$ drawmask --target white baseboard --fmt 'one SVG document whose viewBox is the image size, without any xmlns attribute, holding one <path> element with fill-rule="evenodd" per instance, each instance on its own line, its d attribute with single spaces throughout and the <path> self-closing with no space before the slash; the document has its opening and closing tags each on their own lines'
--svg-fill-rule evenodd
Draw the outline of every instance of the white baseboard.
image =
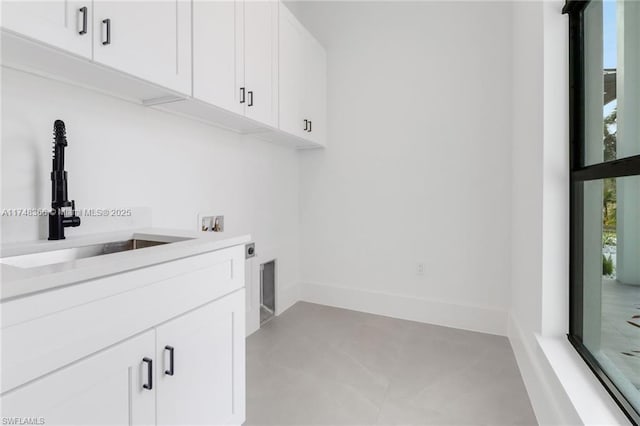
<svg viewBox="0 0 640 426">
<path fill-rule="evenodd" d="M 507 312 L 500 309 L 477 306 L 456 304 L 447 302 L 423 299 L 401 295 L 327 285 L 306 283 L 300 285 L 300 300 L 315 303 L 369 313 L 420 322 L 486 333 L 506 336 L 507 330 Z"/>
</svg>

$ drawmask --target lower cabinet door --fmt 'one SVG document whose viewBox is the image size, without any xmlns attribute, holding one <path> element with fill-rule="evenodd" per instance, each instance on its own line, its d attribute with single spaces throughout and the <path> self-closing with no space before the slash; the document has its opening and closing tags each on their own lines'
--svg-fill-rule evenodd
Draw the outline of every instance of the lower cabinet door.
<svg viewBox="0 0 640 426">
<path fill-rule="evenodd" d="M 198 424 L 243 424 L 245 417 L 245 310 L 244 288 L 175 319 L 157 328 L 157 357 L 159 361 L 157 368 L 158 383 L 157 394 L 157 425 Z"/>
<path fill-rule="evenodd" d="M 7 393 L 1 397 L 1 414 L 3 419 L 17 418 L 15 424 L 79 425 L 155 425 L 155 400 L 154 365 L 148 361 L 153 361 L 155 344 L 154 331 L 152 330 L 107 349 Z"/>
</svg>

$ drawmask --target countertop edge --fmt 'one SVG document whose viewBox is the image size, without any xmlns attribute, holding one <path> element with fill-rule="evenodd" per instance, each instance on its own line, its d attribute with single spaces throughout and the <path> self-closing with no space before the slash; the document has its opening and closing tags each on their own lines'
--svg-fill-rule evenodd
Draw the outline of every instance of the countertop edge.
<svg viewBox="0 0 640 426">
<path fill-rule="evenodd" d="M 25 270 L 25 277 L 6 279 L 7 270 L 17 271 L 21 269 L 0 264 L 1 281 L 0 286 L 0 304 L 35 294 L 73 285 L 103 277 L 122 273 L 175 260 L 246 244 L 252 240 L 249 234 L 227 237 L 198 232 L 152 228 L 145 228 L 79 237 L 62 244 L 48 244 L 38 241 L 9 245 L 9 252 L 14 251 L 15 255 L 23 254 L 31 247 L 37 247 L 33 252 L 42 251 L 41 246 L 53 250 L 70 247 L 76 244 L 90 244 L 131 236 L 152 236 L 188 239 L 170 244 L 142 249 L 138 252 L 125 252 L 106 255 L 78 261 L 79 267 L 73 267 L 53 273 L 28 276 L 29 271 Z M 4 246 L 3 253 L 7 251 Z"/>
</svg>

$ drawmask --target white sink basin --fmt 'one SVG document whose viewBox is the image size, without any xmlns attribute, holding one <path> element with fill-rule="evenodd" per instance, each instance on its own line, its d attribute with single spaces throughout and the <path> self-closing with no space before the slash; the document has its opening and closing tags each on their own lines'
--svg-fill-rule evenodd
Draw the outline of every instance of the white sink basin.
<svg viewBox="0 0 640 426">
<path fill-rule="evenodd" d="M 162 241 L 155 241 L 143 239 L 128 239 L 130 240 L 103 243 L 35 253 L 6 257 L 0 259 L 0 263 L 21 268 L 30 268 L 66 262 L 86 258 L 121 252 L 131 250 L 136 250 L 159 245 L 168 244 L 168 242 Z"/>
</svg>

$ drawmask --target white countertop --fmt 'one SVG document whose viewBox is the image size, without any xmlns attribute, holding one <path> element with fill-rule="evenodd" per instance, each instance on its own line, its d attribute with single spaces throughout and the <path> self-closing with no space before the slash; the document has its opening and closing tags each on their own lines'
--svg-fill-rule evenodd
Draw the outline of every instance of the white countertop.
<svg viewBox="0 0 640 426">
<path fill-rule="evenodd" d="M 226 234 L 179 230 L 149 228 L 71 237 L 64 240 L 52 241 L 44 240 L 3 245 L 0 249 L 0 258 L 32 253 L 43 252 L 131 239 L 136 239 L 172 242 L 168 244 L 79 259 L 60 263 L 29 268 L 22 268 L 0 263 L 0 301 L 20 297 L 39 292 L 79 283 L 85 281 L 212 251 L 245 244 L 251 240 L 250 235 L 230 236 Z"/>
</svg>

